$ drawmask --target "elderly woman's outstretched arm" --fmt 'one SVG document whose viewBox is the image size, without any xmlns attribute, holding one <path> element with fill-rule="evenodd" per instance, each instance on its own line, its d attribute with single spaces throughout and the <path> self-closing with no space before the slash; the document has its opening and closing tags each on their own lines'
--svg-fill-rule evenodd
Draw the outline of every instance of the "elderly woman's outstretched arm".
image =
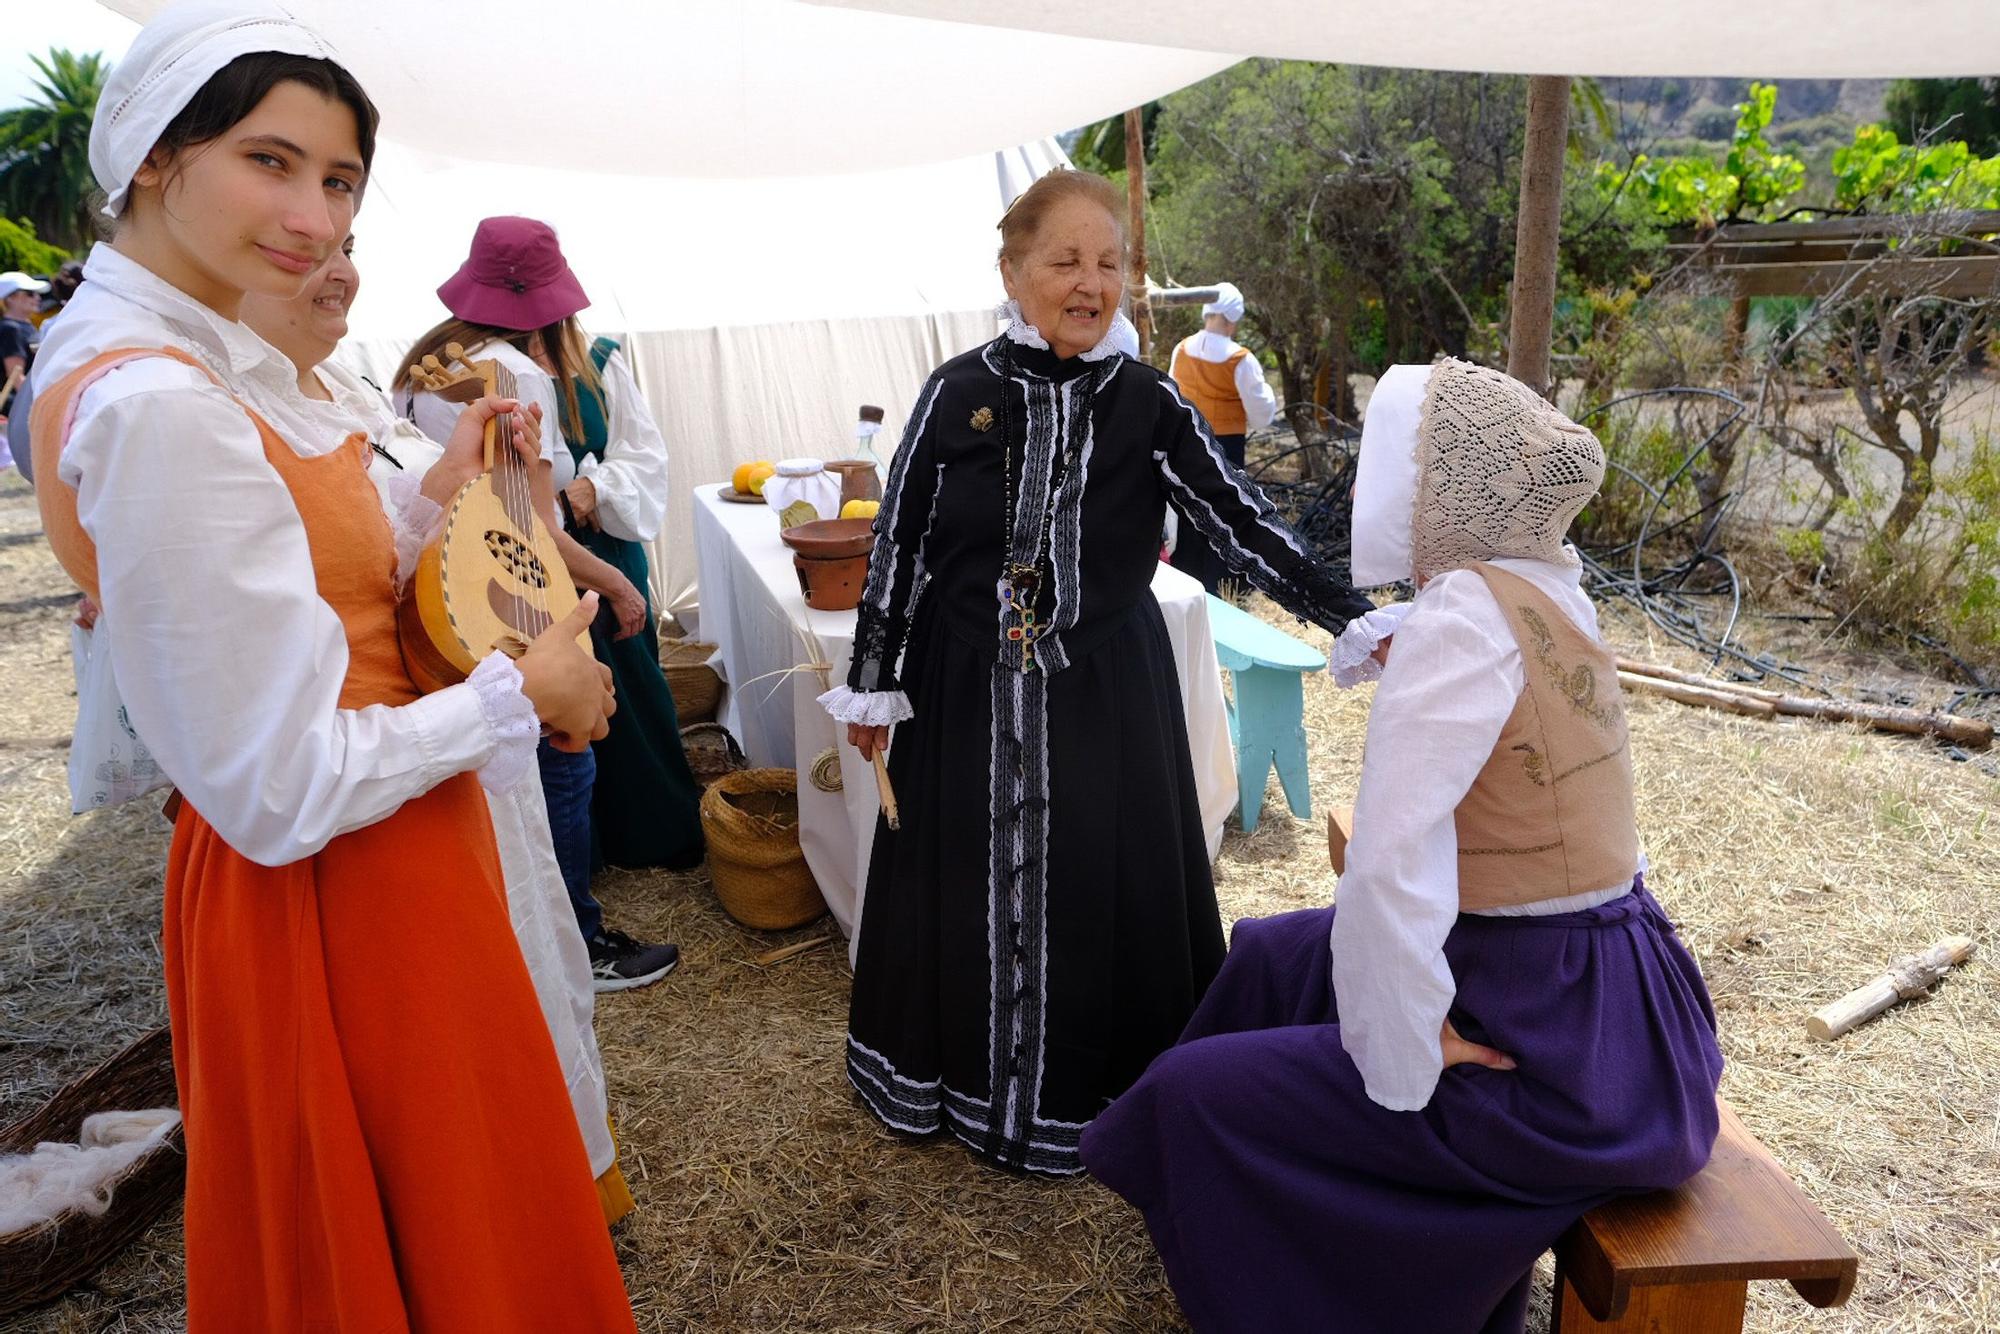
<svg viewBox="0 0 2000 1334">
<path fill-rule="evenodd" d="M 852 660 L 846 684 L 823 694 L 819 701 L 837 721 L 868 727 L 883 727 L 912 717 L 911 706 L 896 677 L 896 668 L 923 583 L 923 549 L 935 509 L 939 468 L 931 415 L 943 382 L 935 373 L 921 391 L 890 469 L 874 530 L 876 537 L 863 596 L 858 609 Z"/>
<path fill-rule="evenodd" d="M 1328 569 L 1285 522 L 1259 488 L 1226 460 L 1207 423 L 1168 378 L 1160 377 L 1160 392 L 1166 396 L 1153 455 L 1167 494 L 1182 514 L 1212 545 L 1227 566 L 1292 613 L 1338 634 L 1351 622 L 1369 613 L 1375 605 Z"/>
</svg>

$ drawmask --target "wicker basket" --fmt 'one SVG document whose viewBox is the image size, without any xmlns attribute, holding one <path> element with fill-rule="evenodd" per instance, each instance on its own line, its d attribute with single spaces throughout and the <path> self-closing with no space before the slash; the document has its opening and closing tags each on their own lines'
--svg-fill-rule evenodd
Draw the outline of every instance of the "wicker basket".
<svg viewBox="0 0 2000 1334">
<path fill-rule="evenodd" d="M 720 723 L 703 722 L 683 727 L 680 733 L 684 750 L 695 777 L 705 787 L 727 774 L 737 772 L 748 768 L 747 758 L 734 737 Z"/>
<path fill-rule="evenodd" d="M 742 925 L 763 930 L 784 930 L 809 923 L 825 913 L 827 908 L 800 849 L 796 776 L 790 769 L 751 769 L 722 776 L 705 791 L 700 807 L 708 849 L 708 867 L 718 898 L 726 912 Z"/>
<path fill-rule="evenodd" d="M 70 1209 L 24 1230 L 0 1236 L 0 1318 L 53 1299 L 87 1279 L 127 1247 L 182 1194 L 186 1174 L 183 1131 L 177 1127 L 113 1181 L 111 1207 L 100 1217 Z M 177 1106 L 170 1033 L 162 1026 L 56 1093 L 41 1109 L 0 1131 L 0 1154 L 27 1153 L 43 1141 L 76 1142 L 85 1117 L 99 1112 Z"/>
<path fill-rule="evenodd" d="M 722 683 L 720 676 L 706 664 L 718 646 L 694 639 L 662 641 L 660 653 L 661 666 L 674 701 L 679 723 L 683 726 L 693 723 L 713 721 L 720 699 Z"/>
</svg>

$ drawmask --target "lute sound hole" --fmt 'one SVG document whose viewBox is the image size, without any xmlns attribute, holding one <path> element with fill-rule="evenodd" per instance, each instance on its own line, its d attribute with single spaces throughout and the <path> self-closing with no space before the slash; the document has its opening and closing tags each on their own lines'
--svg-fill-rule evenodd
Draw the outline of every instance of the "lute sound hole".
<svg viewBox="0 0 2000 1334">
<path fill-rule="evenodd" d="M 483 537 L 492 558 L 518 581 L 537 589 L 546 589 L 549 583 L 548 574 L 543 564 L 531 548 L 512 533 L 499 530 L 487 530 Z"/>
</svg>

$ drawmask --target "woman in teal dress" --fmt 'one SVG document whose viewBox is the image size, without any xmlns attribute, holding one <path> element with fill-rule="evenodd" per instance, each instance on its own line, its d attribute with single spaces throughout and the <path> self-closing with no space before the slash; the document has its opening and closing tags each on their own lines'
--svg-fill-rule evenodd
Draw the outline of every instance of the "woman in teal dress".
<svg viewBox="0 0 2000 1334">
<path fill-rule="evenodd" d="M 575 474 L 565 482 L 561 458 L 556 463 L 565 520 L 571 535 L 591 553 L 622 573 L 649 600 L 642 633 L 618 640 L 616 622 L 602 615 L 591 631 L 598 658 L 612 670 L 619 707 L 608 736 L 593 744 L 599 767 L 592 805 L 594 841 L 601 861 L 622 866 L 690 867 L 701 862 L 705 851 L 697 810 L 700 793 L 680 741 L 676 708 L 659 664 L 657 632 L 650 603 L 650 572 L 645 543 L 656 538 L 665 498 L 666 456 L 664 443 L 616 342 L 602 337 L 590 345 L 590 369 L 571 379 L 576 421 L 572 430 L 566 393 L 563 433 Z"/>
<path fill-rule="evenodd" d="M 564 564 L 579 587 L 600 591 L 604 609 L 591 629 L 596 656 L 612 671 L 618 706 L 612 732 L 582 756 L 542 747 L 539 759 L 557 855 L 601 991 L 656 982 L 677 964 L 672 945 L 642 943 L 606 926 L 589 884 L 593 870 L 604 865 L 685 869 L 701 864 L 705 851 L 698 810 L 700 792 L 681 746 L 676 709 L 659 664 L 645 545 L 659 534 L 667 495 L 667 450 L 629 368 L 610 339 L 593 346 L 575 316 L 590 303 L 547 224 L 525 218 L 496 216 L 479 224 L 466 264 L 437 291 L 452 317 L 431 329 L 410 349 L 394 379 L 398 409 L 421 426 L 456 407 L 410 383 L 410 368 L 456 343 L 474 360 L 494 359 L 512 373 L 522 400 L 537 403 L 559 430 L 544 432 L 544 467 L 536 476 L 537 504 L 555 526 Z"/>
</svg>

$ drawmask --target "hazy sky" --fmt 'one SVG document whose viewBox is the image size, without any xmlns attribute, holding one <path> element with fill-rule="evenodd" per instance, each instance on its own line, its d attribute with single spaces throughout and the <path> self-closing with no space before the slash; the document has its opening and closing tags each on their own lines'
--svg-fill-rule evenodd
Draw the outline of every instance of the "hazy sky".
<svg viewBox="0 0 2000 1334">
<path fill-rule="evenodd" d="M 57 45 L 79 53 L 101 52 L 113 61 L 124 52 L 139 26 L 90 0 L 9 0 L 4 4 L 4 38 L 0 38 L 0 108 L 17 106 L 31 97 L 36 73 L 29 59 L 31 54 L 43 54 Z"/>
</svg>

